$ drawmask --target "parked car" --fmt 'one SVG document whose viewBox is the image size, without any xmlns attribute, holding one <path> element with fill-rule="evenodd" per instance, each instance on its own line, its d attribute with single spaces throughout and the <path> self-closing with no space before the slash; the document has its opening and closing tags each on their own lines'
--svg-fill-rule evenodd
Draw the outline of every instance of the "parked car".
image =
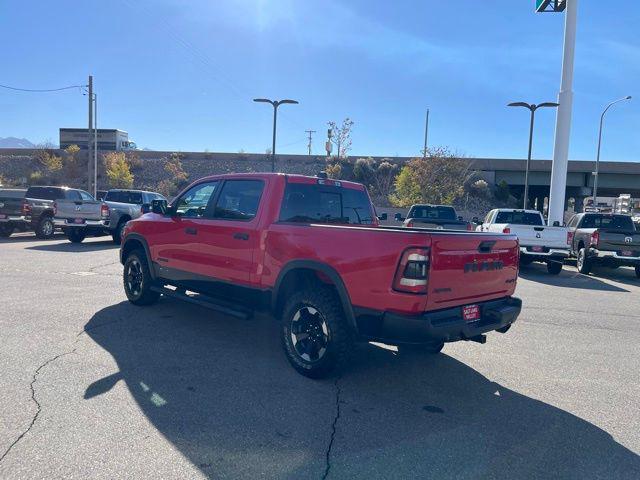
<svg viewBox="0 0 640 480">
<path fill-rule="evenodd" d="M 635 267 L 636 276 L 640 278 L 640 233 L 636 230 L 631 217 L 627 215 L 619 214 L 589 213 L 580 213 L 573 216 L 568 224 L 570 237 L 571 254 L 577 258 L 577 268 L 580 273 L 589 274 L 593 265 L 602 265 L 614 268 L 621 266 L 630 266 Z"/>
<path fill-rule="evenodd" d="M 487 214 L 482 224 L 478 225 L 476 230 L 484 232 L 505 233 L 515 234 L 518 238 L 520 247 L 520 262 L 523 266 L 535 262 L 541 262 L 546 263 L 548 272 L 552 274 L 559 274 L 562 270 L 563 262 L 569 255 L 569 231 L 567 227 L 559 226 L 546 226 L 543 216 L 538 210 L 509 209 L 494 209 Z"/>
<path fill-rule="evenodd" d="M 518 274 L 518 245 L 516 235 L 456 232 L 380 226 L 365 188 L 361 184 L 297 175 L 269 174 L 237 174 L 202 178 L 185 189 L 171 205 L 155 200 L 152 213 L 126 223 L 120 254 L 125 292 L 131 304 L 150 305 L 162 295 L 205 306 L 246 319 L 257 305 L 267 307 L 280 322 L 281 344 L 290 363 L 298 372 L 310 377 L 322 377 L 344 362 L 355 340 L 376 340 L 398 345 L 401 352 L 412 348 L 434 353 L 440 352 L 445 342 L 468 340 L 485 343 L 487 331 L 506 333 L 521 311 L 521 301 L 513 296 Z"/>
<path fill-rule="evenodd" d="M 64 199 L 66 194 L 66 187 L 50 186 L 32 186 L 27 189 L 23 203 L 23 212 L 26 220 L 34 231 L 37 237 L 43 239 L 51 238 L 55 233 L 54 216 L 54 204 L 56 200 Z"/>
<path fill-rule="evenodd" d="M 10 237 L 15 230 L 25 231 L 29 226 L 23 211 L 23 205 L 26 189 L 20 189 L 2 188 L 0 191 L 0 237 Z"/>
<path fill-rule="evenodd" d="M 69 240 L 74 243 L 80 243 L 89 235 L 101 236 L 105 234 L 109 227 L 109 207 L 104 203 L 95 199 L 92 195 L 83 190 L 64 187 L 57 187 L 62 191 L 62 195 L 53 202 L 53 213 L 54 217 L 53 221 L 55 226 L 61 228 Z"/>
<path fill-rule="evenodd" d="M 139 190 L 123 189 L 111 189 L 104 195 L 103 200 L 109 209 L 109 219 L 107 233 L 111 235 L 115 244 L 121 244 L 121 239 L 122 231 L 127 222 L 138 217 L 150 209 L 151 204 L 153 200 L 166 200 L 165 197 L 158 193 Z"/>
<path fill-rule="evenodd" d="M 468 222 L 464 221 L 462 217 L 457 215 L 453 206 L 443 205 L 416 204 L 411 207 L 407 215 L 406 219 L 399 218 L 405 227 L 416 227 L 453 230 L 472 230 L 472 225 Z"/>
</svg>

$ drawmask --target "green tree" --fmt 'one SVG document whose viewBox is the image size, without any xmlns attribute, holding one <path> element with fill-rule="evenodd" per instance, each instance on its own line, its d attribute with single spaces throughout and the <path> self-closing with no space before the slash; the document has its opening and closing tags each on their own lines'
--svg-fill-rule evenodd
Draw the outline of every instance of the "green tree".
<svg viewBox="0 0 640 480">
<path fill-rule="evenodd" d="M 420 185 L 412 167 L 406 164 L 401 170 L 395 180 L 395 192 L 390 197 L 390 201 L 394 206 L 401 207 L 407 207 L 416 203 L 420 203 L 422 199 Z"/>
<path fill-rule="evenodd" d="M 129 165 L 123 152 L 111 152 L 104 155 L 104 160 L 106 168 L 106 173 L 109 183 L 112 188 L 131 188 L 133 185 L 134 177 L 130 170 Z"/>
</svg>

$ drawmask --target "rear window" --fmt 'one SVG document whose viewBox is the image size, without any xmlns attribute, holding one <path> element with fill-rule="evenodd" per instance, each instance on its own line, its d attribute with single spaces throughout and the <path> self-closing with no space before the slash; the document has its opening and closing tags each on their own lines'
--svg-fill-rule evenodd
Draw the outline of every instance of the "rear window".
<svg viewBox="0 0 640 480">
<path fill-rule="evenodd" d="M 635 228 L 631 217 L 623 215 L 608 215 L 604 216 L 594 215 L 585 215 L 580 228 L 597 228 L 613 230 L 633 231 Z"/>
<path fill-rule="evenodd" d="M 143 204 L 142 192 L 122 191 L 108 191 L 105 196 L 103 200 L 107 201 L 130 204 Z"/>
<path fill-rule="evenodd" d="M 52 187 L 30 187 L 27 191 L 25 196 L 29 198 L 41 199 L 50 200 L 57 200 L 65 198 L 65 190 L 60 188 Z"/>
<path fill-rule="evenodd" d="M 349 224 L 369 225 L 374 222 L 372 210 L 369 199 L 365 191 L 341 187 L 325 185 L 293 183 L 288 183 L 286 187 L 280 214 L 280 221 L 287 222 Z"/>
<path fill-rule="evenodd" d="M 24 198 L 25 196 L 25 190 L 5 189 L 0 189 L 0 197 L 7 198 Z"/>
<path fill-rule="evenodd" d="M 540 214 L 531 212 L 516 211 L 514 212 L 498 212 L 496 219 L 494 223 L 501 224 L 506 223 L 520 225 L 525 225 L 542 226 L 543 224 L 542 218 Z"/>
<path fill-rule="evenodd" d="M 439 206 L 413 206 L 410 210 L 407 217 L 410 218 L 440 220 L 456 220 L 456 213 L 453 207 Z"/>
</svg>

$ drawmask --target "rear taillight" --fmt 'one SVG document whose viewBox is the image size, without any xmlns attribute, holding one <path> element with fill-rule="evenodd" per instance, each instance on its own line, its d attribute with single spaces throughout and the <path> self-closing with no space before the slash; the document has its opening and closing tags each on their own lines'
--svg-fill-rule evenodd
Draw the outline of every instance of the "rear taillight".
<svg viewBox="0 0 640 480">
<path fill-rule="evenodd" d="M 104 217 L 108 217 L 109 215 L 109 209 L 108 205 L 104 204 L 102 204 L 101 207 L 101 216 Z"/>
<path fill-rule="evenodd" d="M 471 223 L 467 223 L 466 230 L 469 231 L 473 231 L 473 227 Z"/>
<path fill-rule="evenodd" d="M 599 242 L 599 231 L 595 230 L 591 235 L 590 242 L 591 245 L 597 246 Z"/>
<path fill-rule="evenodd" d="M 54 218 L 57 214 L 57 202 L 54 202 L 53 205 L 53 212 Z"/>
<path fill-rule="evenodd" d="M 511 232 L 509 227 L 505 227 L 505 229 L 504 227 L 502 233 L 506 234 L 510 234 Z"/>
<path fill-rule="evenodd" d="M 25 200 L 23 200 L 22 205 L 22 212 L 24 216 L 29 216 L 31 213 L 31 207 L 29 203 Z"/>
<path fill-rule="evenodd" d="M 427 288 L 429 268 L 429 249 L 414 247 L 404 251 L 397 269 L 393 284 L 394 290 L 404 292 L 420 294 L 427 293 Z"/>
<path fill-rule="evenodd" d="M 412 227 L 414 226 L 413 222 L 408 222 L 406 225 L 406 227 Z"/>
<path fill-rule="evenodd" d="M 573 241 L 574 236 L 574 232 L 570 232 L 572 231 L 568 232 L 567 233 L 567 245 L 571 245 Z"/>
</svg>

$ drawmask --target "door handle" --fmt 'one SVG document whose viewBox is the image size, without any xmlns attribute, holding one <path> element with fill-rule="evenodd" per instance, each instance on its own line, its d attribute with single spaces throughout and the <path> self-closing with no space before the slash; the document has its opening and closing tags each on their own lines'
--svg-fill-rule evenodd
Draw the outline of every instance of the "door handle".
<svg viewBox="0 0 640 480">
<path fill-rule="evenodd" d="M 188 227 L 186 228 L 185 229 L 185 233 L 191 235 L 197 235 L 197 229 L 193 227 Z"/>
<path fill-rule="evenodd" d="M 233 233 L 233 238 L 239 240 L 249 240 L 249 234 L 245 233 L 235 233 L 234 235 Z"/>
</svg>

